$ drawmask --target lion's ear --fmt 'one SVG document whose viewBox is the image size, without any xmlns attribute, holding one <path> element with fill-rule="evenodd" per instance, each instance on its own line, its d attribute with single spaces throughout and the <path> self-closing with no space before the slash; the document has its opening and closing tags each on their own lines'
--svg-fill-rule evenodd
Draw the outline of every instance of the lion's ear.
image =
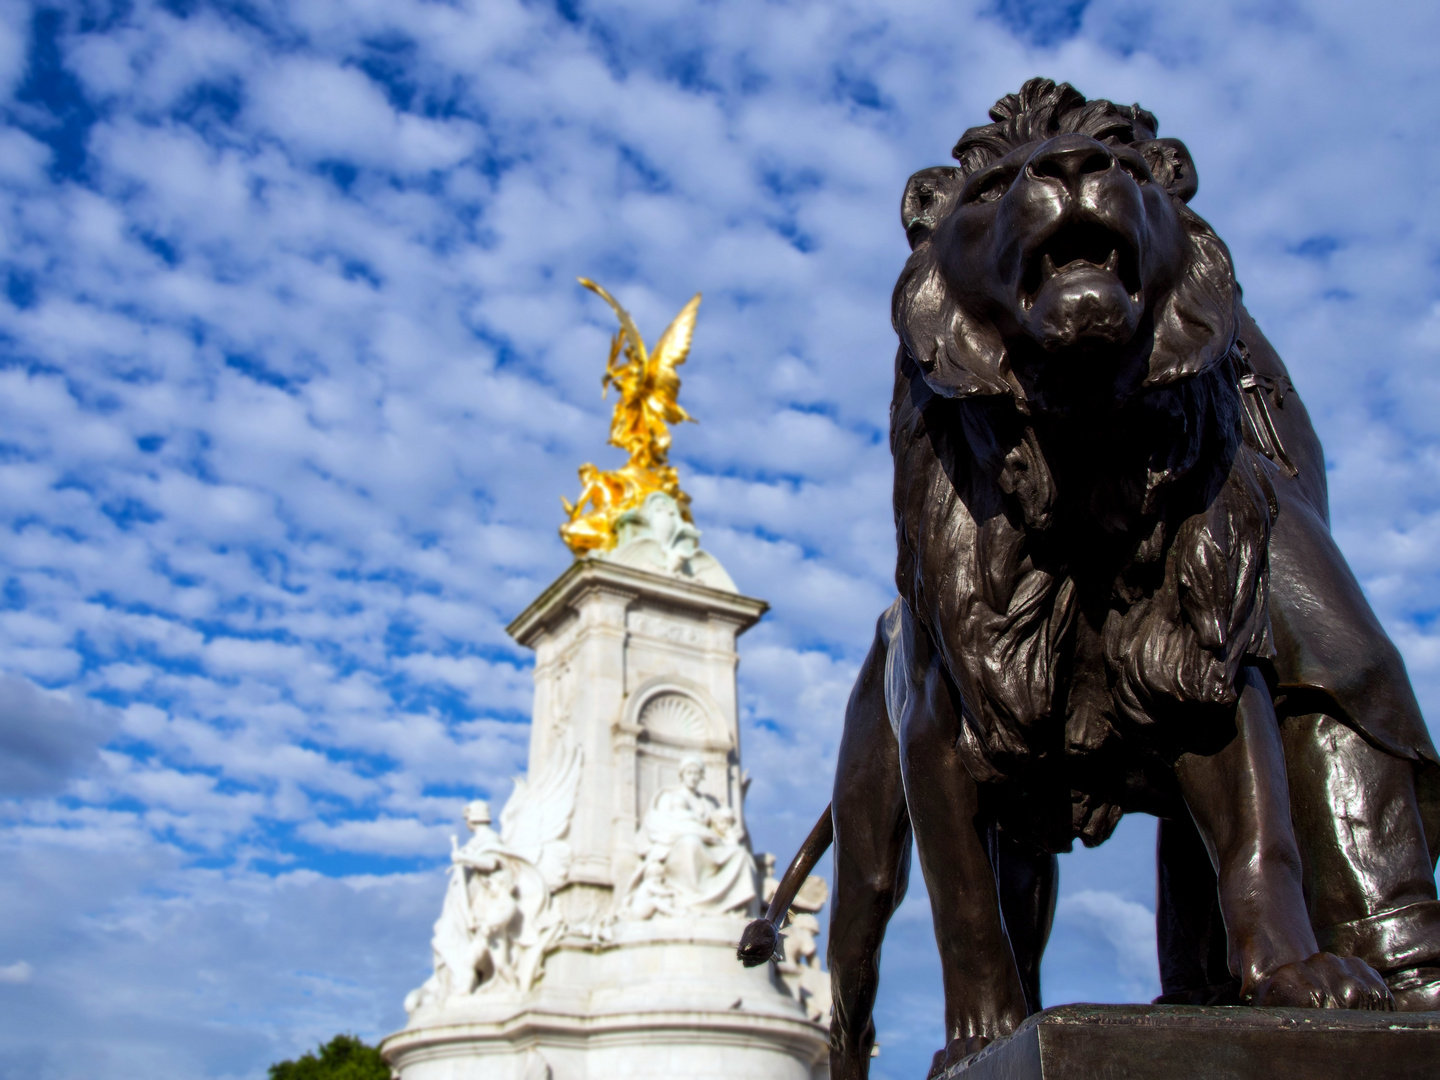
<svg viewBox="0 0 1440 1080">
<path fill-rule="evenodd" d="M 908 180 L 902 200 L 901 219 L 912 250 L 928 236 L 953 204 L 963 185 L 963 176 L 959 168 L 948 166 L 938 166 L 919 171 Z"/>
<path fill-rule="evenodd" d="M 1137 148 L 1144 157 L 1152 175 L 1172 196 L 1188 203 L 1198 190 L 1198 177 L 1193 160 L 1185 144 L 1179 140 L 1170 138 L 1158 138 L 1140 144 Z"/>
</svg>

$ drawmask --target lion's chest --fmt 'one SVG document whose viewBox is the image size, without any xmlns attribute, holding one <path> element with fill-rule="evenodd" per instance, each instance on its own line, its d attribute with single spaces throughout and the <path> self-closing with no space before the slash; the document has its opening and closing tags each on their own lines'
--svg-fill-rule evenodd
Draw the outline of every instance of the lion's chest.
<svg viewBox="0 0 1440 1080">
<path fill-rule="evenodd" d="M 1082 590 L 1070 577 L 1055 580 L 1043 630 L 1037 625 L 1027 648 L 997 635 L 948 644 L 945 653 L 973 658 L 951 668 L 966 708 L 960 749 L 970 772 L 997 790 L 996 808 L 1010 830 L 1049 850 L 1067 850 L 1073 837 L 1095 845 L 1109 836 L 1125 812 L 1167 813 L 1179 805 L 1170 765 L 1177 741 L 1172 727 L 1144 709 L 1137 711 L 1107 653 L 1107 643 L 1116 641 L 1153 598 L 1087 611 Z M 974 662 L 984 647 L 990 650 L 989 661 Z"/>
<path fill-rule="evenodd" d="M 1264 494 L 1243 452 L 1196 512 L 1153 525 L 1143 521 L 1128 531 L 1058 518 L 1040 533 L 1006 510 L 1003 494 L 977 485 L 958 487 L 938 468 L 925 497 L 931 520 L 916 519 L 907 599 L 935 638 L 966 708 L 962 751 L 976 778 L 1050 793 L 1027 800 L 1046 818 L 1095 843 L 1118 821 L 1119 807 L 1147 808 L 1170 797 L 1169 760 L 1230 720 L 1236 671 L 1245 656 L 1265 655 L 1268 645 L 1265 573 L 1269 521 Z M 1055 803 L 1063 788 L 1066 805 Z"/>
</svg>

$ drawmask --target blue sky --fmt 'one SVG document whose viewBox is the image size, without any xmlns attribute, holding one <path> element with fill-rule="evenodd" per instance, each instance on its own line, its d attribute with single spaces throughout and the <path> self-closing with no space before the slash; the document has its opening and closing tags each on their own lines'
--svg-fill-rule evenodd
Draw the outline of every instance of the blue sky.
<svg viewBox="0 0 1440 1080">
<path fill-rule="evenodd" d="M 788 855 L 824 802 L 847 686 L 893 584 L 885 430 L 894 342 L 887 298 L 906 251 L 896 209 L 906 176 L 935 163 L 996 98 L 1038 73 L 1150 110 L 1194 152 L 1202 183 L 1194 205 L 1231 245 L 1248 304 L 1287 361 L 1327 446 L 1335 531 L 1407 662 L 1428 715 L 1440 716 L 1440 378 L 1440 152 L 1434 116 L 1440 15 L 1432 4 L 1043 2 L 713 3 L 380 0 L 0 6 L 0 866 L 0 1077 L 247 1077 L 342 1029 L 373 1038 L 402 1024 L 401 996 L 425 976 L 447 842 L 465 797 L 504 798 L 526 748 L 530 671 L 502 629 L 569 561 L 555 531 L 581 461 L 615 464 L 598 385 L 610 315 L 573 281 L 581 273 L 607 284 L 654 335 L 695 290 L 705 294 L 683 401 L 699 419 L 674 445 L 707 547 L 774 612 L 742 641 L 744 746 L 756 847 Z M 1152 826 L 1135 818 L 1104 849 L 1066 857 L 1059 923 L 1045 975 L 1048 1000 L 1142 1000 L 1154 994 Z M 918 1077 L 939 1041 L 938 984 L 923 894 L 898 915 L 886 954 L 877 1077 Z"/>
</svg>

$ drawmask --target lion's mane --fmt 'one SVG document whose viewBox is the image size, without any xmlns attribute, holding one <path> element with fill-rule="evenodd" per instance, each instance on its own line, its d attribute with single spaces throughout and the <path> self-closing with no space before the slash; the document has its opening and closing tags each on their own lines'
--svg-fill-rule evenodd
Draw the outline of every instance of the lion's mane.
<svg viewBox="0 0 1440 1080">
<path fill-rule="evenodd" d="M 1229 361 L 1238 322 L 1238 293 L 1228 252 L 1208 224 L 1176 201 L 1192 246 L 1190 265 L 1170 294 L 1156 302 L 1147 379 L 1136 393 L 1078 441 L 1032 414 L 996 328 L 955 299 L 927 238 L 918 243 L 895 289 L 894 322 L 901 339 L 892 412 L 898 588 L 938 646 L 963 699 L 962 755 L 977 780 L 1055 787 L 1075 777 L 1066 821 L 1054 807 L 1026 831 L 1051 849 L 1064 849 L 1073 835 L 1098 844 L 1112 829 L 1126 803 L 1124 772 L 1135 767 L 1131 748 L 1168 758 L 1214 741 L 1230 721 L 1240 664 L 1270 656 L 1266 549 L 1277 503 L 1265 461 L 1244 444 L 1238 387 Z M 962 172 L 972 171 L 1035 139 L 1072 131 L 1137 143 L 1155 139 L 1156 119 L 1142 108 L 1087 100 L 1070 87 L 1036 79 L 992 108 L 993 124 L 967 131 L 954 150 Z M 1077 773 L 1075 764 L 1084 761 L 1111 763 Z M 1161 147 L 1152 172 L 1166 167 Z"/>
</svg>

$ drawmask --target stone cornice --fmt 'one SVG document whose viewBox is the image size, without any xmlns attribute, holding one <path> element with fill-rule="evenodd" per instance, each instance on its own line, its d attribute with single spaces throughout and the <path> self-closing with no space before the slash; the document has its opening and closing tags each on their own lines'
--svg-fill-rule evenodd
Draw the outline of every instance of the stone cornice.
<svg viewBox="0 0 1440 1080">
<path fill-rule="evenodd" d="M 737 635 L 754 625 L 769 608 L 766 601 L 599 559 L 584 558 L 577 560 L 563 573 L 507 627 L 507 633 L 520 644 L 532 647 L 537 637 L 576 606 L 587 593 L 599 591 L 655 600 L 705 616 L 716 616 L 737 625 Z"/>
</svg>

